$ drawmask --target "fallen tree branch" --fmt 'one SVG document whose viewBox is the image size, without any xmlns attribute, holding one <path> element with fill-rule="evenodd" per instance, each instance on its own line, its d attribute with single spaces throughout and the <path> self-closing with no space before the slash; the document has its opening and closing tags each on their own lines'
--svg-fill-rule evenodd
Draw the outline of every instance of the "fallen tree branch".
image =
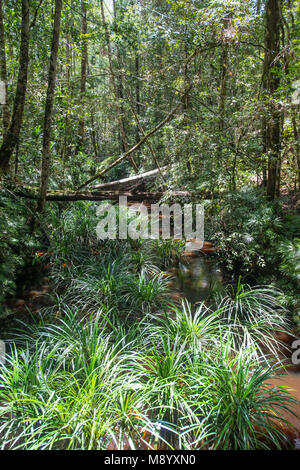
<svg viewBox="0 0 300 470">
<path fill-rule="evenodd" d="M 83 188 L 89 184 L 102 176 L 109 171 L 134 152 L 140 147 L 154 134 L 159 130 L 167 123 L 171 120 L 183 103 L 180 101 L 174 109 L 170 112 L 166 118 L 162 121 L 154 128 L 142 137 L 140 141 L 136 144 L 129 150 L 122 155 L 117 159 L 110 165 L 100 172 L 95 175 L 90 179 L 78 187 L 77 190 L 79 190 Z"/>
<path fill-rule="evenodd" d="M 153 170 L 137 175 L 119 180 L 114 181 L 97 185 L 90 187 L 93 189 L 101 190 L 121 188 L 124 187 L 129 186 L 132 184 L 140 184 L 146 180 L 146 179 L 150 179 L 154 177 L 160 172 L 164 171 L 170 168 L 170 166 L 166 166 L 161 168 Z"/>
</svg>

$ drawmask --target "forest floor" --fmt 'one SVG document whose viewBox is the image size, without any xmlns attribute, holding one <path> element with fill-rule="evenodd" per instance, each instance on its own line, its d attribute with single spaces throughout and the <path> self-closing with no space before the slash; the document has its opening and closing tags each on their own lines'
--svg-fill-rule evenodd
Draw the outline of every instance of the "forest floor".
<svg viewBox="0 0 300 470">
<path fill-rule="evenodd" d="M 44 307 L 51 305 L 51 265 L 41 261 L 36 264 L 33 263 L 35 253 L 33 254 L 32 263 L 27 265 L 20 276 L 17 282 L 18 289 L 15 297 L 11 298 L 6 301 L 6 306 L 11 310 L 12 314 L 6 318 L 3 324 L 7 330 L 15 324 L 15 320 L 21 320 L 27 323 L 39 315 L 40 310 Z M 300 400 L 300 370 L 291 365 L 288 369 L 286 375 L 277 377 L 269 381 L 270 385 L 284 385 L 296 399 Z M 287 212 L 294 211 L 300 212 L 300 192 L 283 190 L 281 196 L 283 210 Z M 294 432 L 284 429 L 286 436 L 289 441 L 295 441 L 296 449 L 300 438 L 300 418 L 292 415 L 284 413 L 285 417 L 290 421 L 295 428 Z M 215 254 L 215 249 L 210 242 L 205 242 L 202 252 L 196 246 L 196 251 L 189 250 L 188 243 L 185 255 L 189 257 L 208 255 L 210 257 Z M 300 416 L 300 404 L 293 411 Z M 170 291 L 170 299 L 179 294 Z"/>
<path fill-rule="evenodd" d="M 283 209 L 289 211 L 297 211 L 300 215 L 300 192 L 297 190 L 292 191 L 287 189 L 282 189 L 281 192 L 281 199 L 283 203 Z"/>
</svg>

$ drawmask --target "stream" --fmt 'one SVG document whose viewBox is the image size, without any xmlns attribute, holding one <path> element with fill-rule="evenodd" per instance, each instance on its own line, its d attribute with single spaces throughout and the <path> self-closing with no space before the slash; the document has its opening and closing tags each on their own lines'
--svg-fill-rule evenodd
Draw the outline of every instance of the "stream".
<svg viewBox="0 0 300 470">
<path fill-rule="evenodd" d="M 192 252 L 187 252 L 177 264 L 170 268 L 169 273 L 172 277 L 170 283 L 170 287 L 172 292 L 171 296 L 174 301 L 179 301 L 184 297 L 191 303 L 193 312 L 197 308 L 197 304 L 207 300 L 209 305 L 209 297 L 213 291 L 218 289 L 226 284 L 226 280 L 219 265 L 218 259 L 210 255 L 213 251 L 211 247 L 206 255 L 198 251 Z M 47 294 L 49 287 L 49 278 L 47 277 L 49 266 L 43 268 L 39 275 L 39 284 L 35 286 L 38 290 L 30 290 L 26 295 L 19 293 L 26 299 L 12 300 L 15 312 L 21 314 L 26 319 L 28 315 L 27 306 L 32 310 L 39 309 L 42 301 L 47 302 Z M 300 366 L 292 366 L 288 367 L 285 375 L 279 375 L 266 383 L 269 385 L 285 386 L 295 398 L 300 401 Z M 284 417 L 289 420 L 296 430 L 291 431 L 284 426 L 284 432 L 288 440 L 294 442 L 294 447 L 300 450 L 300 405 L 294 407 L 294 411 L 299 417 L 283 412 Z M 28 284 L 32 286 L 33 282 L 29 275 Z M 290 340 L 285 340 L 291 344 Z"/>
<path fill-rule="evenodd" d="M 208 299 L 212 291 L 221 287 L 225 282 L 222 272 L 218 265 L 218 261 L 212 257 L 196 253 L 191 256 L 185 257 L 174 267 L 169 270 L 173 277 L 171 288 L 177 292 L 177 300 L 184 296 L 191 304 L 195 311 L 197 304 Z M 272 385 L 284 386 L 296 399 L 300 401 L 300 366 L 291 365 L 287 369 L 286 373 L 268 381 L 267 384 Z M 293 410 L 299 417 L 290 414 L 284 411 L 283 416 L 291 422 L 295 429 L 291 431 L 283 427 L 288 440 L 294 440 L 295 449 L 300 449 L 300 405 L 293 407 Z"/>
<path fill-rule="evenodd" d="M 173 287 L 178 290 L 181 295 L 194 305 L 199 302 L 204 301 L 208 298 L 212 291 L 221 287 L 223 283 L 223 277 L 221 271 L 216 261 L 202 256 L 201 256 L 187 258 L 179 262 L 178 267 L 172 268 L 171 272 L 174 277 L 172 288 Z"/>
</svg>

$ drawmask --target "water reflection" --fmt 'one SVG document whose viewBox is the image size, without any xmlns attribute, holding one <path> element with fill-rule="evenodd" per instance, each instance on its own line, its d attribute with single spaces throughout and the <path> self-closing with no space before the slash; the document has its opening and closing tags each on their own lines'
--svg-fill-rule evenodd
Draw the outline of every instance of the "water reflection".
<svg viewBox="0 0 300 470">
<path fill-rule="evenodd" d="M 217 263 L 215 260 L 208 259 L 203 256 L 198 256 L 200 257 L 189 258 L 179 263 L 178 267 L 173 268 L 172 272 L 174 277 L 174 287 L 186 298 L 193 304 L 200 301 L 204 301 L 211 293 L 214 290 L 222 286 L 222 275 Z"/>
</svg>

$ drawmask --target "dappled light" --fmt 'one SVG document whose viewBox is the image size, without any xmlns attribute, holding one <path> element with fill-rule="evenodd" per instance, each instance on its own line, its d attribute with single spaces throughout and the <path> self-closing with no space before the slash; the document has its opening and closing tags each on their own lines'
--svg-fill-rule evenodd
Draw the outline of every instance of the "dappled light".
<svg viewBox="0 0 300 470">
<path fill-rule="evenodd" d="M 149 464 L 202 464 L 203 454 L 216 455 L 213 451 L 268 450 L 300 450 L 300 288 L 299 5 L 295 0 L 67 0 L 0 0 L 0 447 L 1 451 L 97 450 L 98 462 L 133 467 Z"/>
</svg>

